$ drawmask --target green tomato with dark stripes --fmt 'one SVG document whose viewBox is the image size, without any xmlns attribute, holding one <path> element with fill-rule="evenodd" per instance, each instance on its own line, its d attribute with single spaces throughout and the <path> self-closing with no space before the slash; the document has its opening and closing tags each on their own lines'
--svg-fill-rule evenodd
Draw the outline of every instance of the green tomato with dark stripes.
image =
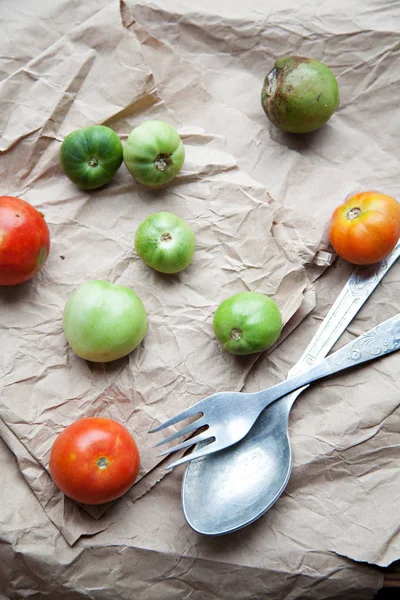
<svg viewBox="0 0 400 600">
<path fill-rule="evenodd" d="M 144 122 L 133 130 L 129 135 L 123 150 L 123 158 L 127 168 L 131 174 L 138 182 L 151 187 L 166 184 L 173 180 L 179 172 L 184 162 L 185 156 L 184 146 L 176 129 L 169 124 L 158 120 L 152 120 Z"/>
<path fill-rule="evenodd" d="M 245 355 L 262 352 L 275 343 L 281 334 L 282 326 L 282 319 L 280 311 L 276 303 L 270 298 L 262 293 L 247 291 L 232 295 L 221 303 L 214 314 L 213 325 L 215 335 L 226 351 L 236 355 Z"/>
<path fill-rule="evenodd" d="M 157 271 L 168 274 L 178 273 L 184 269 L 191 263 L 195 250 L 195 246 L 196 242 L 194 233 L 190 226 L 181 218 L 169 212 L 158 212 L 151 215 L 141 222 L 136 232 L 134 242 L 136 251 L 142 260 L 149 266 Z"/>
<path fill-rule="evenodd" d="M 81 189 L 89 190 L 98 188 L 108 183 L 113 177 L 121 165 L 123 158 L 123 150 L 121 140 L 115 131 L 108 127 L 99 125 L 78 129 L 67 135 L 62 144 L 60 156 L 62 168 L 66 176 Z"/>
</svg>

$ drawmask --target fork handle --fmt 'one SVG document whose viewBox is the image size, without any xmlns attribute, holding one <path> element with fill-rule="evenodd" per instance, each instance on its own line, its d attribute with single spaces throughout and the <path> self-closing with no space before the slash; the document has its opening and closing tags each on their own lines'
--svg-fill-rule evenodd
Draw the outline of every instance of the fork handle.
<svg viewBox="0 0 400 600">
<path fill-rule="evenodd" d="M 339 350 L 320 361 L 308 370 L 288 379 L 268 390 L 259 393 L 260 410 L 262 410 L 277 399 L 309 383 L 362 363 L 370 361 L 400 349 L 400 313 L 359 336 Z"/>
<path fill-rule="evenodd" d="M 382 323 L 374 328 L 361 335 L 351 342 L 325 359 L 329 365 L 332 374 L 347 368 L 366 362 L 395 351 L 400 348 L 400 313 Z"/>
</svg>

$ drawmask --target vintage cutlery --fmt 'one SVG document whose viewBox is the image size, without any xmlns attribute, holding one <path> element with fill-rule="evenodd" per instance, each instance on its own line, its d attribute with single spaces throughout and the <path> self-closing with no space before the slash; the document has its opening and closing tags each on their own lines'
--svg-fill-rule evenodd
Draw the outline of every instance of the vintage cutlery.
<svg viewBox="0 0 400 600">
<path fill-rule="evenodd" d="M 231 447 L 190 462 L 184 475 L 182 487 L 182 505 L 187 522 L 195 531 L 207 535 L 220 535 L 235 531 L 257 520 L 275 503 L 283 492 L 290 478 L 292 462 L 288 425 L 289 413 L 298 395 L 307 388 L 303 387 L 278 400 L 265 409 L 251 430 L 243 440 Z M 381 263 L 355 269 L 297 364 L 290 370 L 289 375 L 293 375 L 326 355 L 400 255 L 400 242 L 390 255 Z"/>
<path fill-rule="evenodd" d="M 207 430 L 162 453 L 162 455 L 189 447 L 200 442 L 209 442 L 205 446 L 170 464 L 168 468 L 173 468 L 178 465 L 226 448 L 240 441 L 249 431 L 262 411 L 273 402 L 295 390 L 315 381 L 395 351 L 400 348 L 400 313 L 362 334 L 328 357 L 319 361 L 308 369 L 265 390 L 253 393 L 231 392 L 219 392 L 202 400 L 155 428 L 151 432 L 159 431 L 189 418 L 201 415 L 197 420 L 157 444 L 164 444 L 180 436 L 206 426 Z"/>
</svg>

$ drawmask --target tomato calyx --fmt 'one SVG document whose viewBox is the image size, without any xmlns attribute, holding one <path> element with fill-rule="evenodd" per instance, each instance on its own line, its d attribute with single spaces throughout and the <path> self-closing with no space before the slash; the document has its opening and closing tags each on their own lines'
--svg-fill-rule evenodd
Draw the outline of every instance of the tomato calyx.
<svg viewBox="0 0 400 600">
<path fill-rule="evenodd" d="M 98 468 L 102 470 L 106 469 L 109 465 L 109 461 L 106 457 L 102 456 L 97 459 L 97 464 Z"/>
<path fill-rule="evenodd" d="M 90 158 L 89 158 L 87 162 L 88 162 L 89 167 L 90 167 L 94 168 L 98 166 L 99 163 L 97 158 L 96 157 L 92 157 Z"/>
<path fill-rule="evenodd" d="M 154 165 L 156 169 L 160 171 L 164 171 L 171 165 L 172 161 L 171 156 L 170 154 L 166 154 L 160 153 L 156 158 L 154 161 Z"/>
<path fill-rule="evenodd" d="M 346 214 L 346 218 L 351 221 L 357 219 L 362 213 L 362 211 L 360 207 L 356 206 L 357 207 L 352 207 Z"/>
<path fill-rule="evenodd" d="M 233 328 L 230 333 L 230 339 L 235 341 L 239 341 L 242 337 L 242 330 L 238 328 Z"/>
<path fill-rule="evenodd" d="M 160 238 L 160 242 L 169 242 L 173 240 L 172 236 L 170 232 L 166 232 L 162 234 Z"/>
</svg>

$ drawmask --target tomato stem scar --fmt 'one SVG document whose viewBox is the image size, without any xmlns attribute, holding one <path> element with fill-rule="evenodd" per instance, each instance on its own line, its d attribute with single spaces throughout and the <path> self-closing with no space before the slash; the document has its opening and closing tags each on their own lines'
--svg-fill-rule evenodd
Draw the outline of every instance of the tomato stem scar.
<svg viewBox="0 0 400 600">
<path fill-rule="evenodd" d="M 160 240 L 162 242 L 172 241 L 172 236 L 170 232 L 166 232 L 161 235 Z"/>
<path fill-rule="evenodd" d="M 231 340 L 237 341 L 241 339 L 242 335 L 242 331 L 241 330 L 237 328 L 233 328 L 230 333 L 230 336 Z"/>
<path fill-rule="evenodd" d="M 171 164 L 171 160 L 170 155 L 166 154 L 159 154 L 154 161 L 154 165 L 157 170 L 163 171 Z"/>
<path fill-rule="evenodd" d="M 100 469 L 104 469 L 108 466 L 109 462 L 107 458 L 105 457 L 100 457 L 97 461 L 97 465 Z"/>
<path fill-rule="evenodd" d="M 347 216 L 346 214 L 348 220 L 353 220 L 359 217 L 362 211 L 361 210 L 359 207 L 353 207 L 347 212 Z"/>
</svg>

